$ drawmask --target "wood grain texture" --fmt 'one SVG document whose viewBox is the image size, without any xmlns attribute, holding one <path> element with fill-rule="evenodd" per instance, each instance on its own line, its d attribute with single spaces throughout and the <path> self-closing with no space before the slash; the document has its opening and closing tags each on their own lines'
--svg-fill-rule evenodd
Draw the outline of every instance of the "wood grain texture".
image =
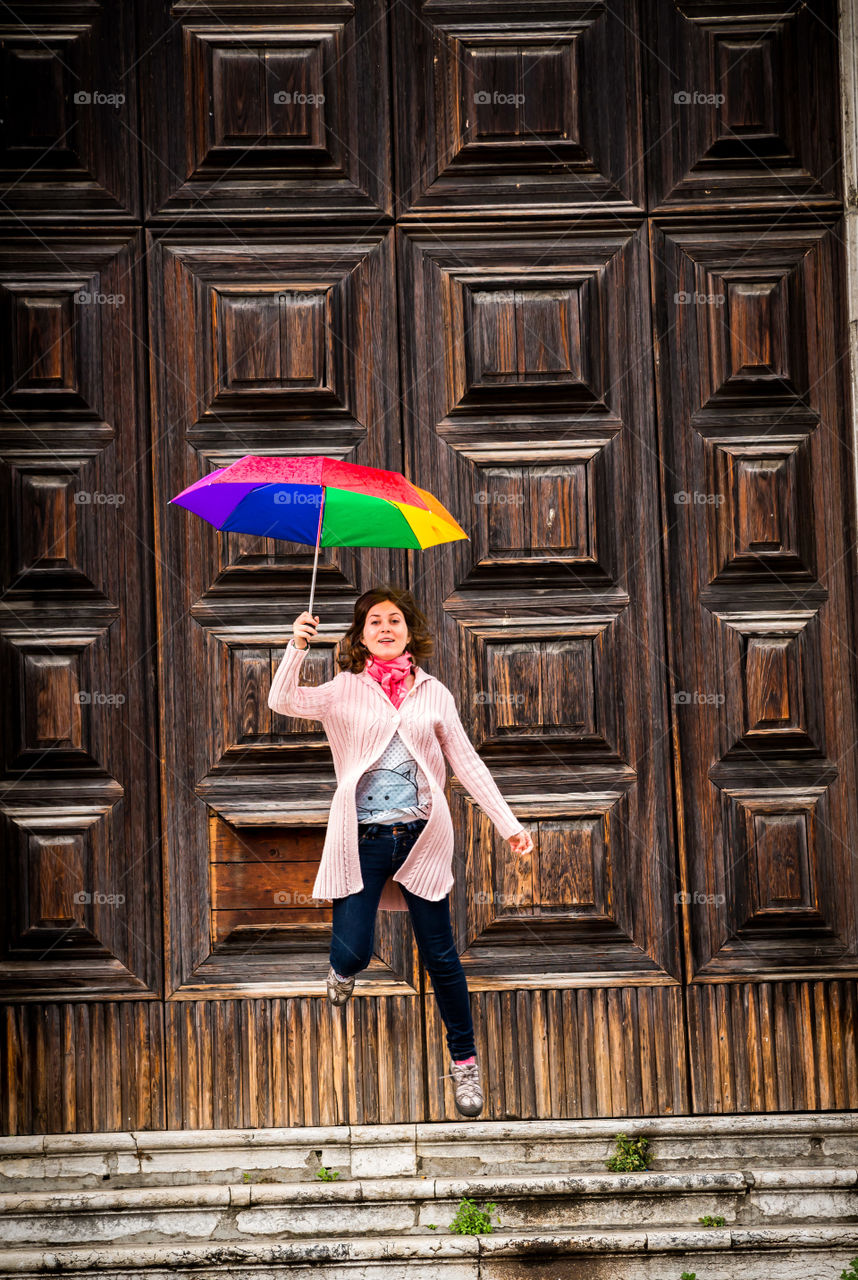
<svg viewBox="0 0 858 1280">
<path fill-rule="evenodd" d="M 471 1000 L 478 1057 L 484 1071 L 486 1107 L 482 1117 L 490 1120 L 613 1115 L 683 1114 L 689 1111 L 690 1098 L 684 1042 L 682 993 L 678 988 L 604 987 L 589 989 L 548 989 L 472 992 Z M 450 1070 L 443 1025 L 438 1016 L 430 984 L 425 1006 L 428 1067 L 427 1085 L 429 1120 L 453 1120 L 457 1117 L 451 1081 L 441 1078 Z"/>
<path fill-rule="evenodd" d="M 307 605 L 313 548 L 215 531 L 168 500 L 189 483 L 245 454 L 323 454 L 405 473 L 438 496 L 470 537 L 426 551 L 323 549 L 315 589 L 322 630 L 303 678 L 328 680 L 357 595 L 384 580 L 411 587 L 437 641 L 428 668 L 451 688 L 470 738 L 534 840 L 533 853 L 516 858 L 454 777 L 448 790 L 456 837 L 453 927 L 469 983 L 490 1119 L 856 1108 L 858 809 L 854 455 L 848 396 L 835 0 L 597 0 L 525 11 L 507 0 L 314 0 L 309 5 L 215 6 L 136 0 L 107 28 L 92 6 L 71 31 L 63 15 L 9 10 L 2 50 L 15 120 L 4 120 L 0 275 L 0 505 L 8 515 L 0 606 L 0 688 L 11 691 L 2 729 L 3 1026 L 0 1041 L 0 1120 L 6 1133 L 456 1120 L 442 1025 L 406 917 L 382 915 L 362 993 L 340 1010 L 324 999 L 330 910 L 306 903 L 336 780 L 318 724 L 272 716 L 266 697 L 294 617 Z M 71 102 L 70 86 L 112 83 L 114 67 L 128 88 L 125 109 Z M 127 682 L 125 713 L 79 702 L 78 691 L 116 692 Z M 74 501 L 78 489 L 125 495 L 121 510 Z M 124 295 L 123 309 L 75 302 L 79 289 Z M 76 895 L 123 892 L 123 909 Z"/>
<path fill-rule="evenodd" d="M 147 217 L 172 223 L 181 214 L 216 216 L 223 225 L 250 215 L 282 221 L 311 217 L 317 221 L 378 216 L 391 212 L 392 194 L 386 0 L 339 0 L 297 11 L 279 5 L 207 15 L 202 21 L 192 5 L 179 4 L 169 10 L 155 0 L 138 0 L 141 60 L 135 76 L 142 88 L 143 143 L 141 150 L 145 178 Z"/>
<path fill-rule="evenodd" d="M 675 4 L 644 0 L 643 21 L 649 44 L 646 128 L 648 194 L 650 214 L 692 210 L 710 218 L 725 210 L 832 208 L 838 204 L 842 190 L 837 142 L 839 118 L 837 44 L 838 15 L 835 0 L 815 0 L 796 6 L 788 0 L 770 0 L 753 6 L 697 0 Z"/>
<path fill-rule="evenodd" d="M 4 217 L 20 230 L 23 223 L 36 222 L 64 229 L 141 216 L 139 149 L 140 123 L 136 81 L 126 75 L 135 62 L 136 6 L 126 5 L 110 14 L 96 7 L 79 13 L 79 21 L 69 25 L 62 10 L 46 5 L 38 13 L 9 9 L 4 20 L 1 76 L 10 106 L 4 113 L 4 135 L 0 150 L 0 189 L 3 195 Z"/>
<path fill-rule="evenodd" d="M 691 1086 L 694 1112 L 705 1113 L 853 1110 L 858 1106 L 858 987 L 852 978 L 829 981 L 795 981 L 695 984 L 688 988 L 688 1030 L 692 1061 Z"/>
<path fill-rule="evenodd" d="M 453 8 L 447 22 L 423 3 L 392 5 L 397 148 L 397 216 L 441 217 L 454 210 L 465 219 L 488 211 L 539 213 L 565 205 L 580 213 L 621 215 L 643 207 L 644 161 L 642 142 L 641 30 L 638 6 L 618 0 L 570 5 L 562 12 L 521 15 L 494 4 Z"/>
<path fill-rule="evenodd" d="M 817 969 L 821 978 L 854 973 L 858 933 L 858 769 L 858 680 L 855 669 L 854 493 L 843 468 L 851 438 L 843 364 L 842 236 L 838 225 L 805 228 L 652 230 L 659 368 L 661 442 L 667 477 L 671 662 L 677 734 L 676 777 L 682 812 L 682 876 L 691 976 L 769 976 Z"/>
<path fill-rule="evenodd" d="M 124 1131 L 135 1129 L 161 1129 L 169 1127 L 164 1071 L 164 1006 L 158 1001 L 13 1003 L 3 1007 L 0 1040 L 0 1125 L 4 1134 L 24 1134 Z"/>
<path fill-rule="evenodd" d="M 338 1011 L 319 999 L 230 1000 L 157 1002 L 26 1004 L 6 1005 L 0 1046 L 0 1123 L 5 1134 L 385 1123 L 457 1120 L 444 1037 L 429 982 L 422 1016 L 418 998 L 359 997 Z M 680 989 L 644 987 L 486 991 L 471 994 L 477 1045 L 486 1085 L 486 1119 L 850 1110 L 858 1109 L 858 989 L 852 979 L 829 982 L 719 983 L 693 985 L 687 993 L 690 1066 L 685 1067 L 684 1002 Z M 423 1069 L 422 1023 L 425 1019 L 428 1072 Z"/>
<path fill-rule="evenodd" d="M 110 232 L 22 231 L 18 221 L 0 247 L 0 381 L 0 499 L 5 523 L 0 545 L 0 683 L 6 696 L 0 734 L 0 877 L 5 892 L 0 924 L 0 986 L 9 1000 L 145 996 L 161 991 L 163 954 L 160 873 L 155 647 L 157 609 L 154 594 L 151 484 L 140 462 L 147 449 L 149 423 L 146 393 L 143 235 L 139 227 Z"/>
<path fill-rule="evenodd" d="M 342 1010 L 319 998 L 249 999 L 169 1002 L 166 1027 L 169 1128 L 283 1127 L 297 1125 L 374 1124 L 398 1123 L 425 1118 L 421 1026 L 417 997 L 354 997 Z"/>
</svg>

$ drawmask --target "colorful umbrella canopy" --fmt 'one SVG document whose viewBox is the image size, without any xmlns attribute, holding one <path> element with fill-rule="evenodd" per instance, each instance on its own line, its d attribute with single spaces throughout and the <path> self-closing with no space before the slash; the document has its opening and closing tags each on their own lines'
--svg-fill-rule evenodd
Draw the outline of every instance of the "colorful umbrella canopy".
<svg viewBox="0 0 858 1280">
<path fill-rule="evenodd" d="M 316 545 L 309 607 L 311 611 L 319 546 L 364 546 L 420 549 L 469 537 L 434 495 L 415 485 L 400 473 L 364 466 L 322 456 L 278 457 L 247 455 L 225 468 L 216 469 L 169 500 L 190 510 L 220 530 L 245 533 Z"/>
</svg>

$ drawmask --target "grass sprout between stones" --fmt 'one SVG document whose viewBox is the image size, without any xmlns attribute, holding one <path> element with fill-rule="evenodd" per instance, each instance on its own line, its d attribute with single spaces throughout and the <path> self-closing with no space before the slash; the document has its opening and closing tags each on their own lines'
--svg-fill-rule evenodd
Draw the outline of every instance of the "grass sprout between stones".
<svg viewBox="0 0 858 1280">
<path fill-rule="evenodd" d="M 473 1199 L 461 1198 L 456 1215 L 450 1224 L 451 1232 L 466 1235 L 475 1235 L 483 1233 L 490 1233 L 493 1229 L 491 1214 L 498 1208 L 495 1203 L 487 1203 L 484 1209 L 480 1209 Z M 498 1216 L 498 1226 L 500 1221 Z"/>
<path fill-rule="evenodd" d="M 635 1172 L 648 1170 L 652 1157 L 649 1150 L 650 1144 L 646 1137 L 630 1138 L 622 1132 L 616 1136 L 616 1153 L 606 1162 L 606 1166 L 609 1170 L 619 1172 Z"/>
</svg>

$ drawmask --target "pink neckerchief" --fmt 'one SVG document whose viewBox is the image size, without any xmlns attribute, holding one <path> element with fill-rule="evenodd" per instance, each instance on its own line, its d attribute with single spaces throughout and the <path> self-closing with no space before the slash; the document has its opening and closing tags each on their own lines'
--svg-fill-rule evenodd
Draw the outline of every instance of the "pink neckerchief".
<svg viewBox="0 0 858 1280">
<path fill-rule="evenodd" d="M 370 654 L 364 669 L 379 683 L 397 709 L 406 695 L 405 683 L 411 672 L 412 654 L 406 649 L 401 655 L 391 659 L 384 659 Z"/>
</svg>

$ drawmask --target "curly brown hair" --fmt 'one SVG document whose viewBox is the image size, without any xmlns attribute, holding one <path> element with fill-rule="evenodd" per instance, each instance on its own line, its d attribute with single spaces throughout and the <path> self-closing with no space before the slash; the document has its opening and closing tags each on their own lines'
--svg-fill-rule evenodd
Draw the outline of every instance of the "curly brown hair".
<svg viewBox="0 0 858 1280">
<path fill-rule="evenodd" d="M 418 665 L 434 651 L 434 642 L 425 617 L 409 590 L 383 584 L 362 594 L 355 603 L 353 622 L 341 640 L 337 661 L 341 669 L 358 674 L 364 670 L 369 653 L 361 638 L 369 611 L 375 605 L 389 601 L 401 610 L 411 637 L 406 647 L 414 659 L 413 665 Z"/>
</svg>

